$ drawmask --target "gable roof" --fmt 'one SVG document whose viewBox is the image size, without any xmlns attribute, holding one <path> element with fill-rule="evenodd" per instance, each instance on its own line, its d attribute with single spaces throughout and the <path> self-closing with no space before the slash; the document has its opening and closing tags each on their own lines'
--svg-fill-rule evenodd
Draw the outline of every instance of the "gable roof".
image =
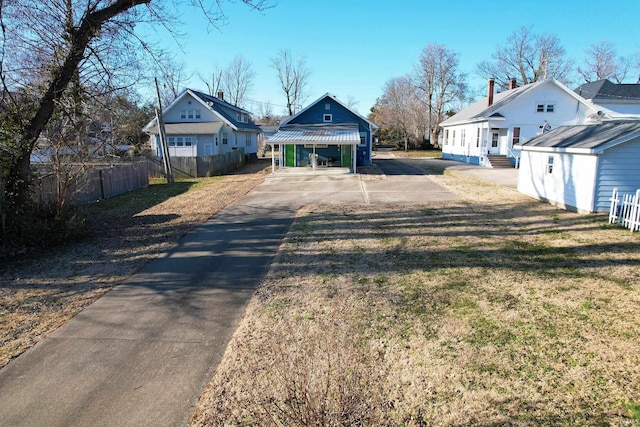
<svg viewBox="0 0 640 427">
<path fill-rule="evenodd" d="M 491 118 L 503 118 L 504 116 L 501 112 L 508 104 L 525 94 L 535 90 L 543 85 L 553 84 L 575 99 L 591 109 L 595 111 L 594 106 L 561 83 L 552 78 L 540 81 L 501 92 L 495 94 L 492 106 L 487 105 L 487 97 L 485 97 L 459 112 L 441 123 L 440 126 L 449 126 L 464 123 L 476 122 L 489 120 Z"/>
<path fill-rule="evenodd" d="M 575 89 L 575 93 L 589 100 L 603 100 L 636 101 L 640 101 L 640 84 L 615 84 L 607 79 L 601 80 L 584 84 Z"/>
<path fill-rule="evenodd" d="M 606 122 L 601 124 L 589 125 L 561 126 L 520 144 L 523 150 L 534 151 L 555 151 L 581 153 L 598 154 L 609 148 L 636 138 L 640 138 L 640 121 L 633 122 Z"/>
<path fill-rule="evenodd" d="M 233 105 L 223 100 L 192 89 L 187 88 L 180 93 L 170 104 L 163 109 L 163 114 L 170 110 L 187 95 L 190 95 L 205 108 L 212 112 L 225 123 L 235 130 L 260 132 L 260 128 L 250 119 L 245 123 L 238 120 L 226 111 L 227 109 L 251 116 L 248 111 Z M 142 130 L 150 133 L 157 133 L 156 118 L 153 118 Z M 199 123 L 207 123 L 205 122 L 196 122 Z"/>
<path fill-rule="evenodd" d="M 340 101 L 333 95 L 328 92 L 319 98 L 315 101 L 311 103 L 306 107 L 299 112 L 287 118 L 281 123 L 281 127 L 286 125 L 296 118 L 300 116 L 312 107 L 317 104 L 321 102 L 328 97 L 335 102 L 350 112 L 357 117 L 370 125 L 374 129 L 380 128 L 374 123 L 359 114 L 348 107 Z"/>
</svg>

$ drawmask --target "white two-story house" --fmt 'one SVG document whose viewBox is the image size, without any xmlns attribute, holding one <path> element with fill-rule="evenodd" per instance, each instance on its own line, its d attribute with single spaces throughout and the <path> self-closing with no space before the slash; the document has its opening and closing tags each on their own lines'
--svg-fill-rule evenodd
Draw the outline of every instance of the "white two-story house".
<svg viewBox="0 0 640 427">
<path fill-rule="evenodd" d="M 247 156 L 255 158 L 257 151 L 258 136 L 262 130 L 251 120 L 249 112 L 224 101 L 223 95 L 220 91 L 216 97 L 187 88 L 163 110 L 163 115 L 170 157 L 193 157 L 223 154 L 236 149 L 242 148 Z M 157 156 L 162 156 L 162 149 L 159 143 L 159 131 L 155 117 L 142 130 L 150 135 L 150 144 L 152 149 Z"/>
<path fill-rule="evenodd" d="M 493 78 L 488 81 L 488 96 L 459 112 L 440 124 L 443 129 L 440 143 L 442 148 L 443 158 L 491 167 L 500 160 L 509 159 L 513 166 L 517 166 L 519 159 L 519 149 L 516 145 L 542 133 L 560 126 L 598 123 L 606 118 L 609 112 L 587 101 L 561 83 L 553 79 L 548 79 L 516 88 L 515 79 L 511 80 L 510 89 L 495 93 Z"/>
</svg>

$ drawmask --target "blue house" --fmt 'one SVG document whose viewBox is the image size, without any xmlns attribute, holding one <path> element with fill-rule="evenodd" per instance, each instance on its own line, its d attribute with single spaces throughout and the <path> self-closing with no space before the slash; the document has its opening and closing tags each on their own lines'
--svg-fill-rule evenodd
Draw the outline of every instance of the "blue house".
<svg viewBox="0 0 640 427">
<path fill-rule="evenodd" d="M 371 165 L 373 132 L 379 127 L 349 108 L 338 100 L 332 94 L 327 93 L 298 113 L 290 117 L 281 124 L 278 131 L 268 139 L 268 143 L 273 146 L 280 145 L 280 165 L 285 168 L 292 167 L 309 167 L 313 168 L 336 167 L 349 168 L 350 172 L 355 173 L 357 166 Z"/>
</svg>

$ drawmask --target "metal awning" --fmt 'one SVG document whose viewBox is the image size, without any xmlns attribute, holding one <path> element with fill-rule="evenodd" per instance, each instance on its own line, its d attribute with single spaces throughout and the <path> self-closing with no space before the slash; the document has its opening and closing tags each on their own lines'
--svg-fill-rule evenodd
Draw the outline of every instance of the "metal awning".
<svg viewBox="0 0 640 427">
<path fill-rule="evenodd" d="M 281 129 L 272 136 L 268 138 L 267 143 L 272 144 L 316 144 L 339 145 L 357 145 L 361 143 L 359 129 L 356 127 L 301 127 Z"/>
</svg>

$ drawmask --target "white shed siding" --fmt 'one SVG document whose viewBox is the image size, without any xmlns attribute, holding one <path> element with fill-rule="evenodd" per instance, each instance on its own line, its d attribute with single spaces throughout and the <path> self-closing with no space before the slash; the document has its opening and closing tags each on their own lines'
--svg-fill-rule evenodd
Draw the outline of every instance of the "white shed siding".
<svg viewBox="0 0 640 427">
<path fill-rule="evenodd" d="M 597 157 L 593 155 L 583 155 L 543 152 L 523 150 L 521 160 L 521 166 L 518 179 L 518 191 L 538 199 L 544 200 L 561 207 L 582 212 L 591 212 L 593 204 L 595 176 Z M 547 173 L 550 155 L 554 158 L 552 173 Z"/>
<path fill-rule="evenodd" d="M 640 138 L 638 138 L 605 150 L 601 155 L 598 167 L 596 192 L 595 197 L 595 211 L 600 212 L 606 212 L 609 208 L 609 199 L 611 196 L 613 188 L 616 186 L 621 193 L 633 193 L 640 188 Z"/>
</svg>

